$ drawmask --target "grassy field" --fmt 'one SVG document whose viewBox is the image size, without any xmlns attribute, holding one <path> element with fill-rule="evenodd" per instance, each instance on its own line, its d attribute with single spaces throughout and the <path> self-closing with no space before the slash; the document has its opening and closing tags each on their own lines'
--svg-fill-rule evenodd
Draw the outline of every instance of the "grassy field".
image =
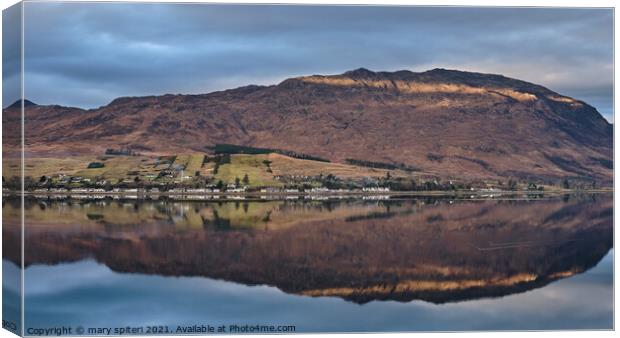
<svg viewBox="0 0 620 338">
<path fill-rule="evenodd" d="M 339 163 L 332 163 L 308 160 L 302 160 L 293 158 L 278 154 L 270 154 L 266 155 L 259 155 L 272 162 L 271 167 L 274 175 L 317 176 L 321 174 L 326 175 L 331 174 L 338 177 L 343 178 L 381 177 L 386 175 L 388 171 L 392 177 L 398 177 L 411 176 L 409 174 L 399 170 L 395 170 L 377 169 L 357 166 Z"/>
<path fill-rule="evenodd" d="M 346 164 L 297 159 L 279 154 L 260 154 L 256 155 L 242 154 L 230 155 L 230 163 L 220 164 L 214 175 L 215 161 L 209 161 L 203 164 L 205 157 L 204 153 L 189 153 L 162 157 L 135 156 L 72 157 L 68 158 L 27 158 L 26 163 L 25 174 L 37 180 L 42 176 L 56 177 L 61 174 L 77 177 L 87 178 L 92 180 L 99 178 L 107 180 L 114 184 L 124 180 L 132 180 L 137 176 L 143 181 L 151 181 L 156 179 L 162 170 L 184 167 L 183 176 L 195 177 L 197 172 L 204 178 L 213 178 L 215 183 L 220 180 L 225 184 L 234 183 L 237 177 L 244 186 L 243 177 L 248 176 L 250 187 L 280 187 L 284 184 L 274 178 L 278 176 L 307 176 L 332 175 L 346 179 L 358 179 L 364 177 L 384 177 L 388 171 L 392 177 L 410 176 L 410 174 L 397 170 L 375 169 Z M 19 159 L 6 159 L 3 163 L 3 170 L 5 174 L 19 175 Z M 100 168 L 87 168 L 91 162 L 101 162 L 104 166 Z M 171 178 L 159 179 L 159 181 L 174 180 Z"/>
<path fill-rule="evenodd" d="M 25 161 L 25 175 L 30 176 L 37 179 L 42 176 L 45 175 L 49 176 L 61 174 L 70 175 L 75 175 L 79 172 L 87 169 L 89 163 L 99 160 L 94 158 L 84 157 L 72 157 L 68 158 L 27 158 Z M 3 172 L 19 175 L 19 171 L 14 171 L 19 168 L 19 159 L 5 159 L 3 162 Z M 92 173 L 99 172 L 107 168 L 102 168 L 100 169 L 90 169 Z"/>
<path fill-rule="evenodd" d="M 114 184 L 116 180 L 129 179 L 136 176 L 156 175 L 151 159 L 140 156 L 114 156 L 98 162 L 104 163 L 105 167 L 101 168 L 89 169 L 87 168 L 79 170 L 74 175 L 92 179 L 96 177 L 100 177 L 111 180 Z M 130 173 L 138 173 L 138 175 L 133 175 Z"/>
<path fill-rule="evenodd" d="M 274 176 L 314 176 L 331 174 L 338 177 L 343 178 L 383 177 L 389 170 L 391 177 L 408 176 L 408 174 L 399 170 L 390 170 L 369 168 L 339 163 L 331 163 L 318 161 L 297 159 L 278 154 L 267 154 L 253 155 L 237 154 L 231 156 L 231 163 L 220 166 L 217 175 L 215 176 L 216 180 L 221 180 L 225 183 L 234 183 L 237 176 L 241 181 L 246 173 L 249 179 L 250 186 L 282 186 L 281 182 L 274 180 Z M 268 167 L 265 161 L 268 161 Z M 267 171 L 271 168 L 271 172 Z"/>
<path fill-rule="evenodd" d="M 245 155 L 239 154 L 237 155 L 231 155 L 231 163 L 222 165 L 219 167 L 218 172 L 215 176 L 215 180 L 221 180 L 225 183 L 235 183 L 235 179 L 238 178 L 242 181 L 246 173 L 248 176 L 250 186 L 281 186 L 282 184 L 273 178 L 274 174 L 267 171 L 268 167 L 262 162 L 266 160 L 268 155 Z"/>
<path fill-rule="evenodd" d="M 192 154 L 189 159 L 187 165 L 186 170 L 191 173 L 196 174 L 194 173 L 198 172 L 202 175 L 203 174 L 202 170 L 203 162 L 205 156 L 202 154 Z"/>
</svg>

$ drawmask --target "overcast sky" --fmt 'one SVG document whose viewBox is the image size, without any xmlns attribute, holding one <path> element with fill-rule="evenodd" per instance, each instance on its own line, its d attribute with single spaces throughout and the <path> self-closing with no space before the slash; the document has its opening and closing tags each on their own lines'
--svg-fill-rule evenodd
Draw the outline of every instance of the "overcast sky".
<svg viewBox="0 0 620 338">
<path fill-rule="evenodd" d="M 501 74 L 540 84 L 560 93 L 583 100 L 597 108 L 608 120 L 613 120 L 613 12 L 609 9 L 552 9 L 314 6 L 251 6 L 191 4 L 55 3 L 29 3 L 25 5 L 25 40 L 26 98 L 41 104 L 58 104 L 91 108 L 107 104 L 116 97 L 172 93 L 204 93 L 251 84 L 275 84 L 289 77 L 312 74 L 334 74 L 361 67 L 377 71 L 407 69 L 418 72 L 438 67 Z M 17 73 L 5 70 L 5 78 L 16 77 Z M 5 90 L 5 98 L 13 95 Z"/>
</svg>

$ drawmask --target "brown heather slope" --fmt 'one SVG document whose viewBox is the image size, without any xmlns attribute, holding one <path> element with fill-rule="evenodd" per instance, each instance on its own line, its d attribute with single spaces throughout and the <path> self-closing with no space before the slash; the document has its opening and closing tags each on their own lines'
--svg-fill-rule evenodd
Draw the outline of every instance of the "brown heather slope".
<svg viewBox="0 0 620 338">
<path fill-rule="evenodd" d="M 444 177 L 483 178 L 516 177 L 520 178 L 559 179 L 566 177 L 587 177 L 610 183 L 613 179 L 612 160 L 613 127 L 593 107 L 540 86 L 502 76 L 440 69 L 417 73 L 407 71 L 379 72 L 360 69 L 339 75 L 290 78 L 275 86 L 250 86 L 202 95 L 172 95 L 118 98 L 106 106 L 90 110 L 52 106 L 29 105 L 26 109 L 27 153 L 32 156 L 99 154 L 109 147 L 132 146 L 145 153 L 166 153 L 184 151 L 206 151 L 205 146 L 224 143 L 292 150 L 340 162 L 347 158 L 386 162 L 401 162 Z M 9 107 L 3 115 L 5 154 L 17 148 L 19 138 L 10 136 L 18 128 L 19 112 Z"/>
</svg>

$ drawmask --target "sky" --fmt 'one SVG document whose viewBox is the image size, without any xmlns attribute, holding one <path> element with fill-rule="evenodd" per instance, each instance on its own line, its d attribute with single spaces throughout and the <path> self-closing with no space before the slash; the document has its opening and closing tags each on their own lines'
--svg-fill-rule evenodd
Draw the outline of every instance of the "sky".
<svg viewBox="0 0 620 338">
<path fill-rule="evenodd" d="M 418 71 L 441 68 L 500 74 L 543 85 L 555 91 L 584 101 L 592 105 L 609 120 L 613 122 L 613 13 L 611 9 L 525 8 L 329 6 L 111 3 L 46 3 L 30 2 L 25 4 L 25 97 L 37 103 L 94 108 L 107 104 L 117 97 L 167 94 L 198 94 L 253 84 L 265 85 L 276 84 L 289 77 L 316 74 L 336 74 L 362 67 L 377 71 L 411 70 Z M 19 59 L 13 55 L 4 56 L 4 107 L 19 97 L 16 86 L 6 86 L 19 78 Z M 19 38 L 12 39 L 5 36 L 4 50 L 12 44 L 19 46 Z"/>
</svg>

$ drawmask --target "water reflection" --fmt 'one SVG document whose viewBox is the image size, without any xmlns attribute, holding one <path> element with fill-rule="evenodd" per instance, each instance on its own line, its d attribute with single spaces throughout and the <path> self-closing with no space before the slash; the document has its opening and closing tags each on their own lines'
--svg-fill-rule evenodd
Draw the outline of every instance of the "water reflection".
<svg viewBox="0 0 620 338">
<path fill-rule="evenodd" d="M 237 310 L 260 301 L 263 292 L 284 292 L 282 301 L 294 311 L 296 304 L 313 304 L 318 319 L 324 306 L 339 299 L 349 305 L 340 307 L 347 313 L 361 312 L 368 316 L 395 315 L 398 303 L 384 301 L 408 302 L 424 309 L 424 304 L 472 304 L 482 302 L 488 306 L 504 304 L 509 297 L 514 302 L 525 302 L 529 290 L 547 290 L 552 282 L 582 273 L 594 267 L 612 249 L 612 195 L 583 195 L 538 200 L 466 201 L 444 198 L 406 199 L 371 201 L 357 200 L 297 201 L 249 201 L 225 202 L 28 200 L 26 212 L 27 219 L 25 256 L 27 313 L 29 301 L 41 308 L 41 291 L 54 300 L 74 289 L 91 292 L 87 297 L 113 297 L 114 292 L 122 293 L 135 305 L 159 299 L 148 291 L 126 296 L 136 290 L 121 280 L 139 279 L 142 286 L 154 293 L 160 290 L 172 292 L 185 283 L 242 291 L 246 297 L 226 306 Z M 489 319 L 486 326 L 444 324 L 434 329 L 485 328 L 513 329 L 561 328 L 556 323 L 547 327 L 514 321 L 510 323 L 503 317 L 504 327 Z M 8 199 L 3 206 L 5 221 L 3 232 L 5 249 L 18 239 L 19 222 L 11 222 L 10 215 L 17 214 L 16 206 Z M 85 285 L 88 271 L 114 278 L 118 283 L 105 289 L 105 296 Z M 588 303 L 606 318 L 579 324 L 585 327 L 611 322 L 611 305 Z M 305 330 L 358 330 L 343 324 L 318 322 Z M 386 329 L 418 330 L 422 324 L 404 322 L 390 324 Z M 86 311 L 94 304 L 70 303 L 74 311 Z M 67 270 L 84 272 L 81 277 L 67 280 Z M 516 306 L 538 312 L 532 304 L 523 303 Z M 43 319 L 41 313 L 33 312 L 30 317 L 35 322 Z M 164 276 L 202 277 L 197 279 L 168 279 Z M 213 306 L 204 304 L 204 312 L 213 311 Z M 611 281 L 602 287 L 612 293 Z M 192 304 L 193 300 L 186 298 L 178 301 Z M 432 309 L 440 316 L 442 307 Z M 4 257 L 14 262 L 19 257 Z M 195 310 L 201 312 L 202 307 L 195 304 Z M 250 314 L 246 319 L 260 318 Z M 247 288 L 241 286 L 266 285 Z"/>
</svg>

